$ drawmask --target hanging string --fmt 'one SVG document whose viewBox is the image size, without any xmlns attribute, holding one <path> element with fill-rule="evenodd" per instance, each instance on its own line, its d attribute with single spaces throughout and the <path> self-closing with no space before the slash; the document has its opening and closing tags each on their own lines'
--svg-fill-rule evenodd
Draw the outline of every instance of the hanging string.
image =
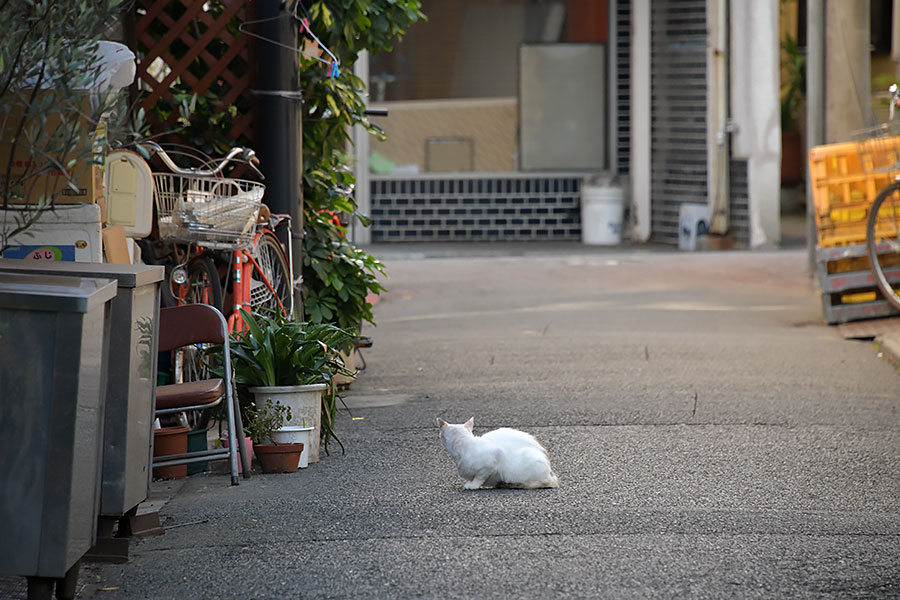
<svg viewBox="0 0 900 600">
<path fill-rule="evenodd" d="M 305 51 L 263 36 L 249 30 L 246 26 L 273 21 L 286 17 L 288 15 L 280 15 L 263 19 L 247 21 L 241 23 L 238 28 L 240 32 L 251 37 L 256 38 L 297 53 L 322 63 L 329 66 L 329 77 L 334 78 L 340 77 L 339 62 L 337 58 L 321 41 L 312 31 L 309 25 L 308 14 L 300 1 L 295 3 L 290 16 L 301 24 L 301 33 L 306 32 L 331 59 L 331 61 L 326 60 L 316 55 L 305 52 Z M 297 12 L 297 6 L 299 6 L 307 16 L 301 18 Z"/>
</svg>

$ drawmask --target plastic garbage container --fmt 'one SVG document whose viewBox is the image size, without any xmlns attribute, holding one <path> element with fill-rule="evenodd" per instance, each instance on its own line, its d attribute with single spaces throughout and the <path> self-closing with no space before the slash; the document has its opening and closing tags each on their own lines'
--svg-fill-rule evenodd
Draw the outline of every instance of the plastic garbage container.
<svg viewBox="0 0 900 600">
<path fill-rule="evenodd" d="M 163 266 L 73 263 L 8 260 L 0 259 L 0 272 L 9 272 L 114 279 L 117 283 L 117 293 L 111 304 L 111 333 L 107 380 L 100 516 L 121 517 L 148 497 L 150 483 L 150 463 L 156 381 L 156 365 L 158 336 L 159 286 L 164 276 Z"/>
<path fill-rule="evenodd" d="M 116 283 L 106 280 L 11 273 L 0 273 L 0 457 L 0 575 L 19 575 L 29 577 L 29 597 L 41 597 L 48 583 L 62 579 L 67 583 L 77 576 L 78 562 L 94 542 L 98 510 L 105 383 L 109 327 L 109 302 L 116 294 Z"/>
<path fill-rule="evenodd" d="M 584 244 L 595 245 L 617 245 L 621 243 L 623 224 L 625 196 L 623 188 L 616 184 L 615 180 L 610 178 L 603 179 L 588 179 L 582 184 L 581 207 L 582 240 Z"/>
</svg>

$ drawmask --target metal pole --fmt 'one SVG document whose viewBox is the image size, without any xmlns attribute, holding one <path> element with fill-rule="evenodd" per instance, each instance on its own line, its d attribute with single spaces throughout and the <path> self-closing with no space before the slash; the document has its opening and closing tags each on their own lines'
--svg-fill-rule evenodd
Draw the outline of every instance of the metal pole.
<svg viewBox="0 0 900 600">
<path fill-rule="evenodd" d="M 252 26 L 256 74 L 256 87 L 253 92 L 256 98 L 255 130 L 257 151 L 266 180 L 265 202 L 274 214 L 288 214 L 292 217 L 289 243 L 291 268 L 295 278 L 292 286 L 298 319 L 301 305 L 300 287 L 302 268 L 302 201 L 302 134 L 299 54 L 294 49 L 298 48 L 298 29 L 285 3 L 280 0 L 258 0 L 247 4 L 253 11 Z"/>
<path fill-rule="evenodd" d="M 631 129 L 630 185 L 632 200 L 632 239 L 637 242 L 646 242 L 651 236 L 651 96 L 651 0 L 632 0 L 631 7 L 631 79 L 630 83 L 631 113 L 630 123 Z"/>
<path fill-rule="evenodd" d="M 806 87 L 807 122 L 806 127 L 806 148 L 810 149 L 825 142 L 825 137 L 825 0 L 808 0 L 807 7 Z M 807 171 L 806 183 L 807 235 L 808 267 L 811 274 L 816 272 L 816 255 L 817 235 L 814 218 L 814 209 L 811 182 Z"/>
<path fill-rule="evenodd" d="M 356 179 L 355 198 L 358 209 L 362 214 L 370 215 L 371 203 L 369 170 L 370 134 L 360 125 L 355 125 L 353 130 L 355 159 L 354 166 Z M 364 227 L 358 219 L 353 219 L 350 224 L 352 240 L 357 245 L 367 244 L 371 243 L 371 232 L 369 228 Z M 369 83 L 369 53 L 366 49 L 359 53 L 358 58 L 354 66 L 354 74 L 364 82 L 367 88 Z M 364 100 L 368 109 L 369 100 L 367 96 Z"/>
</svg>

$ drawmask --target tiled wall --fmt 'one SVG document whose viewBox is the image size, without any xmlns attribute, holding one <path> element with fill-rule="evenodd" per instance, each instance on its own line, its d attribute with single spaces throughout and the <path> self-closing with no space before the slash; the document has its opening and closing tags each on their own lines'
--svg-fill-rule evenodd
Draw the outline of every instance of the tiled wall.
<svg viewBox="0 0 900 600">
<path fill-rule="evenodd" d="M 495 176 L 465 177 L 440 177 L 436 176 L 409 178 L 371 177 L 371 192 L 372 242 L 471 241 L 581 240 L 580 205 L 581 175 L 557 175 L 499 174 Z"/>
</svg>

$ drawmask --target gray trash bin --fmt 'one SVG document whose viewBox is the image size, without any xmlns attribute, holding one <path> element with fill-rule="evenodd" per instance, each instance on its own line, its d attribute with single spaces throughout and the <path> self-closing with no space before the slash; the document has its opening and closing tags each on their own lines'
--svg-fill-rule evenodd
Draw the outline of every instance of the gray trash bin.
<svg viewBox="0 0 900 600">
<path fill-rule="evenodd" d="M 77 572 L 77 563 L 94 542 L 99 501 L 104 399 L 109 327 L 109 302 L 116 294 L 116 283 L 107 280 L 0 273 L 0 491 L 0 575 L 19 575 L 29 577 L 29 593 L 59 579 Z"/>
<path fill-rule="evenodd" d="M 117 282 L 117 294 L 111 306 L 111 333 L 106 398 L 100 517 L 122 517 L 147 498 L 151 479 L 150 465 L 156 378 L 156 367 L 158 335 L 156 329 L 159 307 L 159 285 L 165 275 L 163 266 L 93 263 L 7 260 L 0 259 L 0 272 L 11 272 L 113 279 Z M 110 536 L 112 531 L 105 531 L 102 518 L 99 536 Z"/>
</svg>

